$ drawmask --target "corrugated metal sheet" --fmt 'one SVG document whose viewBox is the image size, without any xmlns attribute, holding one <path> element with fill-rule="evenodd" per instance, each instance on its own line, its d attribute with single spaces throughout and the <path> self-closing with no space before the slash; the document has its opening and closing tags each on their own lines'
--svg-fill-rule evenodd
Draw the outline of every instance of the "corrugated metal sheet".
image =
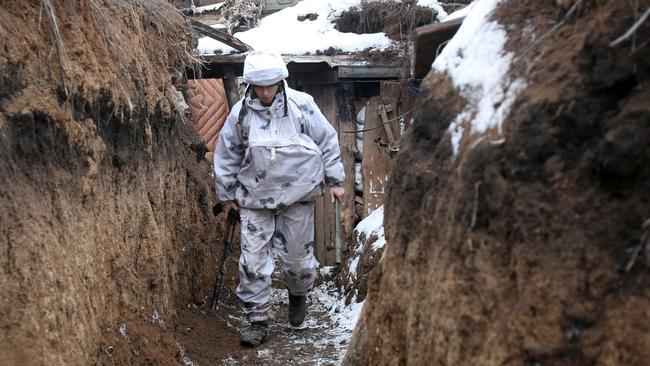
<svg viewBox="0 0 650 366">
<path fill-rule="evenodd" d="M 228 115 L 229 110 L 222 79 L 197 79 L 195 80 L 189 80 L 188 102 L 194 125 L 209 150 L 205 157 L 211 162 L 213 161 L 213 154 L 219 133 Z"/>
</svg>

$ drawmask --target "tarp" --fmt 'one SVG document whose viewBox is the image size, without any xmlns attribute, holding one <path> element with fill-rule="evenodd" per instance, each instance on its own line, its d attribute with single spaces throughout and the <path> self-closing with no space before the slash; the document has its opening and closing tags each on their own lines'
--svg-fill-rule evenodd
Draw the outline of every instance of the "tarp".
<svg viewBox="0 0 650 366">
<path fill-rule="evenodd" d="M 213 154 L 217 138 L 227 116 L 228 116 L 229 110 L 222 79 L 197 79 L 195 80 L 189 80 L 188 101 L 193 122 L 197 131 L 205 143 L 208 149 L 205 157 L 211 162 L 213 162 Z"/>
</svg>

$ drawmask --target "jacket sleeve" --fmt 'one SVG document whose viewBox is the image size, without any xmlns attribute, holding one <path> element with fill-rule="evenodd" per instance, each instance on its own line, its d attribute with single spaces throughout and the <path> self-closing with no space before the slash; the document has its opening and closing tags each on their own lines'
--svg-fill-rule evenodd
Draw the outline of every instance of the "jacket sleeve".
<svg viewBox="0 0 650 366">
<path fill-rule="evenodd" d="M 219 201 L 235 201 L 235 191 L 237 187 L 237 174 L 241 166 L 245 151 L 245 147 L 241 140 L 237 125 L 239 112 L 241 106 L 241 102 L 234 106 L 226 120 L 220 133 L 216 144 L 215 151 L 214 165 L 215 173 L 215 190 Z"/>
<path fill-rule="evenodd" d="M 325 183 L 329 186 L 340 186 L 343 184 L 345 177 L 344 169 L 341 160 L 340 148 L 337 134 L 335 129 L 327 120 L 311 97 L 309 97 L 307 102 L 303 107 L 303 111 L 306 117 L 306 132 L 310 137 L 319 147 L 322 153 L 325 176 Z"/>
</svg>

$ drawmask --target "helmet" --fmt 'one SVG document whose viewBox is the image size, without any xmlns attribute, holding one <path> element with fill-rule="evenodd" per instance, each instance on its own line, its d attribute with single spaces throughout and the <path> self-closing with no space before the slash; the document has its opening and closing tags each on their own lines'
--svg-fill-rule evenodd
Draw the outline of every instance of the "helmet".
<svg viewBox="0 0 650 366">
<path fill-rule="evenodd" d="M 283 59 L 279 54 L 269 51 L 253 51 L 247 55 L 244 63 L 243 76 L 244 83 L 261 86 L 267 86 L 275 84 L 287 77 L 288 77 L 288 71 Z"/>
</svg>

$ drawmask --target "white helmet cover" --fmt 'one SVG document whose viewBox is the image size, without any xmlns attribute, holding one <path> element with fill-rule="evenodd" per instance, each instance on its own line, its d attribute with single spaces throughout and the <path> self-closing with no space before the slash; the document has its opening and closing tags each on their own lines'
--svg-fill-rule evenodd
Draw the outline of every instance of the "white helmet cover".
<svg viewBox="0 0 650 366">
<path fill-rule="evenodd" d="M 247 55 L 244 63 L 243 76 L 244 83 L 261 86 L 267 86 L 275 84 L 287 77 L 288 77 L 288 71 L 283 59 L 279 54 L 269 51 L 253 51 Z"/>
</svg>

